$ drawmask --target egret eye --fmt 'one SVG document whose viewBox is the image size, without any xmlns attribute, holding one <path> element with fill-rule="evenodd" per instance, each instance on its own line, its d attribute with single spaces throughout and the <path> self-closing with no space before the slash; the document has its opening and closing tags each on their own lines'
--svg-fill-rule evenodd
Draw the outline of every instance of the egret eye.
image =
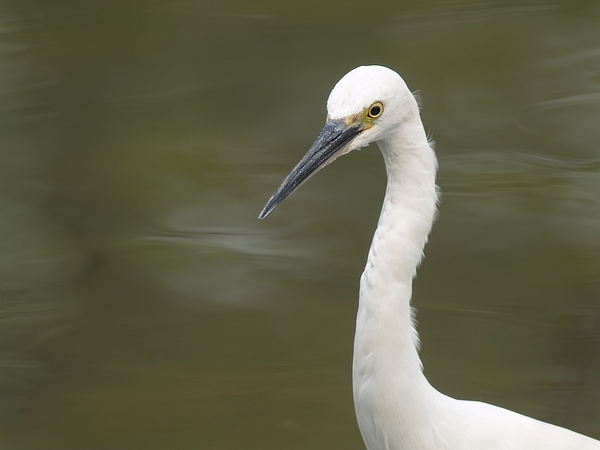
<svg viewBox="0 0 600 450">
<path fill-rule="evenodd" d="M 370 106 L 367 113 L 367 116 L 372 119 L 378 118 L 383 112 L 383 104 L 380 102 L 376 102 Z"/>
</svg>

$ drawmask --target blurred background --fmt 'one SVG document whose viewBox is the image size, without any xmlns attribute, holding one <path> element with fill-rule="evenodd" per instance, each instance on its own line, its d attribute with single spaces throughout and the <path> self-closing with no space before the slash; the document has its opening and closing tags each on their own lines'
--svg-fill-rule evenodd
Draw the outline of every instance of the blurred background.
<svg viewBox="0 0 600 450">
<path fill-rule="evenodd" d="M 386 187 L 383 163 L 376 146 L 353 153 L 326 168 L 262 222 L 255 220 L 264 203 L 313 141 L 325 121 L 325 102 L 331 88 L 344 73 L 361 64 L 384 64 L 400 72 L 411 89 L 422 92 L 424 125 L 436 142 L 442 203 L 414 289 L 425 371 L 434 386 L 451 396 L 484 400 L 600 438 L 600 5 L 595 1 L 411 1 L 137 0 L 2 0 L 0 10 L 0 447 L 4 449 L 364 449 L 353 412 L 350 372 L 358 283 Z"/>
</svg>

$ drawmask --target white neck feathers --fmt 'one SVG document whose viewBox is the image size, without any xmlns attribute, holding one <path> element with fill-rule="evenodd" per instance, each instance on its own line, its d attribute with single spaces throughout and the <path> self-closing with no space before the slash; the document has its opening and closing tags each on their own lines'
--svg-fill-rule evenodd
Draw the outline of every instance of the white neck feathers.
<svg viewBox="0 0 600 450">
<path fill-rule="evenodd" d="M 427 141 L 419 116 L 417 116 L 387 139 L 379 142 L 386 166 L 388 181 L 383 207 L 360 285 L 360 295 L 354 353 L 353 375 L 354 395 L 359 424 L 368 448 L 384 448 L 388 429 L 401 434 L 406 430 L 427 429 L 416 425 L 431 420 L 428 397 L 437 394 L 424 377 L 417 349 L 418 339 L 413 326 L 410 304 L 413 278 L 434 219 L 437 200 L 435 177 L 437 166 L 435 154 Z M 407 446 L 411 441 L 407 435 Z"/>
</svg>

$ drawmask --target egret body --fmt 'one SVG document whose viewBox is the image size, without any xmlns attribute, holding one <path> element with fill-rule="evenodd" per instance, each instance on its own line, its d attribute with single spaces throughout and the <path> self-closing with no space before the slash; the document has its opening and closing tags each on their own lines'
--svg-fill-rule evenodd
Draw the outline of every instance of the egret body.
<svg viewBox="0 0 600 450">
<path fill-rule="evenodd" d="M 357 421 L 368 450 L 600 450 L 600 441 L 486 403 L 453 399 L 437 391 L 425 378 L 418 352 L 418 338 L 414 325 L 410 303 L 413 279 L 435 216 L 438 196 L 435 181 L 437 161 L 420 119 L 418 103 L 397 72 L 381 66 L 361 66 L 346 74 L 334 87 L 327 102 L 328 116 L 327 123 L 313 145 L 272 196 L 259 216 L 262 220 L 282 201 L 313 174 L 339 156 L 374 142 L 378 143 L 384 158 L 388 181 L 381 213 L 361 279 L 353 362 L 353 390 Z"/>
</svg>

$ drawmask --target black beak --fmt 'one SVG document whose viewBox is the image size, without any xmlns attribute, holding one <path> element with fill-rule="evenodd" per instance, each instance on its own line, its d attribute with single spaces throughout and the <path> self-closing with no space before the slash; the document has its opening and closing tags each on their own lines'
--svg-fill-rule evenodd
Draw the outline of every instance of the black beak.
<svg viewBox="0 0 600 450">
<path fill-rule="evenodd" d="M 314 143 L 306 154 L 285 179 L 266 204 L 258 217 L 261 220 L 265 218 L 287 197 L 309 178 L 324 166 L 333 161 L 362 130 L 360 125 L 353 125 L 349 126 L 345 124 L 344 120 L 330 120 L 326 124 Z"/>
</svg>

